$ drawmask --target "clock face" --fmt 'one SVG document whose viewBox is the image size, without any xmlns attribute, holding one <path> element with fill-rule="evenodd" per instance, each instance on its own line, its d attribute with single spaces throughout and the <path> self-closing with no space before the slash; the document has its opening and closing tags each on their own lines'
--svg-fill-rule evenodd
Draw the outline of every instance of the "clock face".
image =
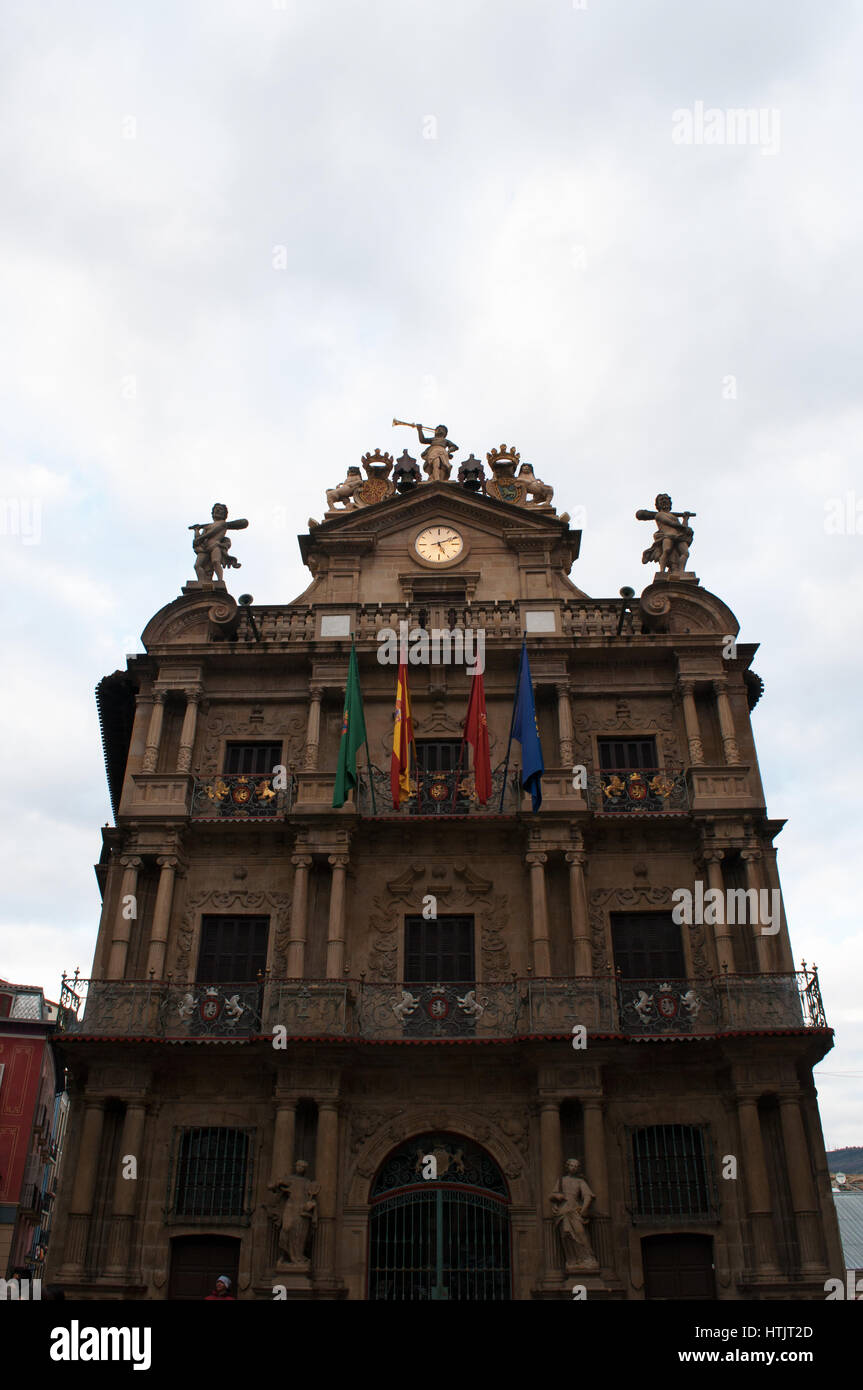
<svg viewBox="0 0 863 1390">
<path fill-rule="evenodd" d="M 464 545 L 461 535 L 452 527 L 440 524 L 425 528 L 416 539 L 415 546 L 417 553 L 428 562 L 441 563 L 454 560 L 462 552 Z"/>
</svg>

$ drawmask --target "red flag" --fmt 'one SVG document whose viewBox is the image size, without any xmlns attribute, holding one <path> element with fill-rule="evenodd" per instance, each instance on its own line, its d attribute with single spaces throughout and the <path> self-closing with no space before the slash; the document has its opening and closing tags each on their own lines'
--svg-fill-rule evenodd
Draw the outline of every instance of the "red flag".
<svg viewBox="0 0 863 1390">
<path fill-rule="evenodd" d="M 391 758 L 391 789 L 393 808 L 398 809 L 403 798 L 410 796 L 410 747 L 414 740 L 406 664 L 400 664 L 398 669 L 395 716 L 393 732 L 393 748 Z"/>
<path fill-rule="evenodd" d="M 474 781 L 477 798 L 480 804 L 484 805 L 488 800 L 492 791 L 489 740 L 483 677 L 481 672 L 477 671 L 472 680 L 468 709 L 464 727 L 464 740 L 473 747 L 474 761 Z"/>
</svg>

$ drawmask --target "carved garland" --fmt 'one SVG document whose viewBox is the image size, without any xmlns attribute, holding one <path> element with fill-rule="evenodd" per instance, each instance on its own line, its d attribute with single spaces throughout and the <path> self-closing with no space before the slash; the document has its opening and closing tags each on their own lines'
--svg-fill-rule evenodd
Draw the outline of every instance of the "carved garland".
<svg viewBox="0 0 863 1390">
<path fill-rule="evenodd" d="M 244 735 L 250 739 L 282 740 L 285 761 L 298 763 L 305 744 L 306 722 L 301 715 L 290 716 L 283 707 L 264 707 L 262 714 L 252 720 L 248 708 L 242 713 L 211 713 L 206 720 L 196 772 L 197 776 L 211 776 L 220 771 L 219 756 L 222 738 Z"/>
<path fill-rule="evenodd" d="M 177 937 L 177 946 L 175 960 L 175 973 L 181 979 L 189 978 L 192 949 L 198 930 L 200 914 L 207 909 L 217 912 L 239 911 L 253 913 L 269 912 L 275 923 L 275 946 L 273 958 L 273 972 L 276 976 L 284 974 L 287 965 L 286 956 L 290 925 L 291 893 L 258 891 L 207 889 L 190 895 Z"/>
<path fill-rule="evenodd" d="M 351 1113 L 351 1153 L 358 1153 L 355 1172 L 364 1179 L 372 1179 L 391 1149 L 403 1143 L 414 1134 L 430 1131 L 461 1133 L 488 1148 L 490 1139 L 498 1153 L 492 1155 L 508 1179 L 515 1180 L 523 1175 L 529 1142 L 529 1120 L 527 1111 L 519 1108 L 509 1112 L 496 1111 L 490 1116 L 470 1109 L 450 1111 L 432 1103 L 427 1106 L 415 1105 L 406 1113 L 403 1107 L 377 1108 Z"/>
<path fill-rule="evenodd" d="M 589 913 L 591 929 L 594 975 L 608 974 L 607 962 L 613 959 L 611 942 L 610 915 L 613 911 L 664 909 L 671 911 L 673 886 L 655 887 L 636 886 L 627 888 L 593 889 L 589 896 Z M 688 927 L 689 953 L 694 975 L 698 978 L 706 978 L 709 968 L 703 929 L 699 924 Z"/>
<path fill-rule="evenodd" d="M 482 979 L 490 982 L 507 979 L 511 971 L 511 961 L 506 939 L 510 914 L 508 894 L 492 892 L 493 882 L 483 878 L 466 864 L 457 863 L 445 871 L 445 878 L 453 876 L 461 880 L 459 885 L 436 878 L 432 881 L 431 869 L 419 864 L 412 864 L 398 877 L 387 882 L 388 901 L 377 895 L 373 900 L 369 922 L 371 947 L 368 962 L 372 980 L 392 981 L 396 979 L 401 918 L 396 905 L 400 903 L 416 911 L 425 892 L 432 892 L 443 904 L 443 911 L 463 911 L 481 906 L 478 916 L 481 971 Z"/>
</svg>

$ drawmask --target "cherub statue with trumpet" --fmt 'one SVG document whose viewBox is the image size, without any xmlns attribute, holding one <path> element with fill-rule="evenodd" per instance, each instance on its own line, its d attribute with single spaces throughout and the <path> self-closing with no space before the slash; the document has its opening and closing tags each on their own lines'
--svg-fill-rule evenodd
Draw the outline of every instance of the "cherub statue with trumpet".
<svg viewBox="0 0 863 1390">
<path fill-rule="evenodd" d="M 423 468 L 430 482 L 449 480 L 452 468 L 452 457 L 459 447 L 447 438 L 447 426 L 442 424 L 435 427 L 432 434 L 427 435 L 423 432 L 430 428 L 417 423 L 403 421 L 393 418 L 393 426 L 403 426 L 417 430 L 420 443 L 428 445 L 421 455 L 424 461 Z"/>
</svg>

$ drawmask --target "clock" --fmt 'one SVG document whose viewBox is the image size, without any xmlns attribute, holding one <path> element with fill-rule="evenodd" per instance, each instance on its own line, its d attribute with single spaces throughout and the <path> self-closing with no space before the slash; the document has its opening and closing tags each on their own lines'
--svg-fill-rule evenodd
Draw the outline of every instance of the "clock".
<svg viewBox="0 0 863 1390">
<path fill-rule="evenodd" d="M 452 526 L 438 524 L 426 528 L 418 535 L 415 541 L 416 552 L 424 560 L 431 563 L 442 563 L 454 561 L 464 550 L 464 542 L 462 537 Z"/>
</svg>

